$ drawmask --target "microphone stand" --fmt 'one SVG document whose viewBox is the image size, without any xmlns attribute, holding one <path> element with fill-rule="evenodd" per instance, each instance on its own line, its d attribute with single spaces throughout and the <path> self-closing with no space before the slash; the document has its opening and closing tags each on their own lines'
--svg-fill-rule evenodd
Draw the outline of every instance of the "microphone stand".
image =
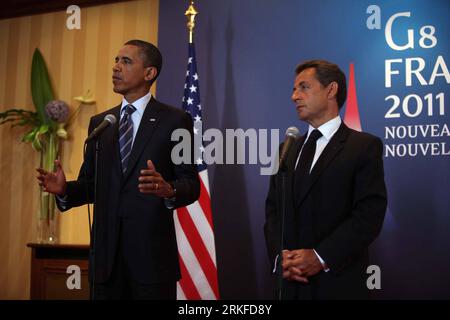
<svg viewBox="0 0 450 320">
<path fill-rule="evenodd" d="M 284 232 L 285 226 L 286 204 L 286 181 L 287 173 L 286 166 L 282 162 L 280 166 L 281 180 L 281 186 L 280 190 L 281 194 L 281 204 L 279 204 L 280 211 L 281 215 L 281 227 L 280 246 L 280 250 L 279 257 L 277 262 L 278 278 L 278 283 L 279 287 L 278 292 L 278 300 L 282 300 L 282 289 L 283 281 L 282 258 L 282 254 L 284 246 Z"/>
<path fill-rule="evenodd" d="M 93 255 L 92 259 L 93 269 L 93 281 L 92 285 L 93 289 L 93 294 L 92 298 L 94 301 L 95 289 L 95 281 L 96 275 L 95 262 L 96 254 L 95 250 L 97 231 L 97 215 L 95 211 L 96 204 L 97 200 L 97 194 L 98 172 L 98 161 L 99 145 L 98 140 L 97 138 L 95 145 L 95 164 L 94 185 L 94 200 L 93 221 L 93 250 L 92 255 Z"/>
<path fill-rule="evenodd" d="M 95 206 L 97 198 L 97 191 L 98 169 L 98 162 L 99 144 L 97 138 L 95 142 L 94 167 L 94 190 L 93 209 L 94 207 L 93 214 L 93 219 L 92 230 L 90 227 L 90 236 L 91 248 L 90 252 L 91 258 L 91 264 L 90 268 L 92 271 L 92 285 L 90 289 L 90 299 L 95 301 L 95 280 L 96 276 L 95 261 L 96 252 L 95 251 L 96 240 L 97 230 L 97 216 L 95 212 Z M 85 179 L 88 210 L 88 214 L 89 226 L 90 224 L 89 198 L 89 184 L 86 175 L 86 170 L 85 172 Z M 87 144 L 85 142 L 85 147 Z"/>
</svg>

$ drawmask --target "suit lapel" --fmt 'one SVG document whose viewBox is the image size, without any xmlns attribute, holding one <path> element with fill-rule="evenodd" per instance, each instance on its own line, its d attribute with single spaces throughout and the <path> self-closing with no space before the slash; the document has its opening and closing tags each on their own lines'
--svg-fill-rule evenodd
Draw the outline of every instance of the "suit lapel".
<svg viewBox="0 0 450 320">
<path fill-rule="evenodd" d="M 121 106 L 119 105 L 111 110 L 110 114 L 113 114 L 117 120 L 115 124 L 113 124 L 111 128 L 105 131 L 102 137 L 102 147 L 104 154 L 112 157 L 111 162 L 114 167 L 115 165 L 114 171 L 120 174 L 121 170 L 120 162 L 121 162 L 119 146 L 118 139 L 119 141 L 118 132 L 119 125 L 120 119 L 120 110 Z"/>
<path fill-rule="evenodd" d="M 303 190 L 295 190 L 297 196 L 296 199 L 296 206 L 300 206 L 306 196 L 310 191 L 312 187 L 317 180 L 320 176 L 323 171 L 327 168 L 330 163 L 337 155 L 343 147 L 349 133 L 348 127 L 342 122 L 342 123 L 335 135 L 332 138 L 325 148 L 315 164 L 307 181 L 306 187 L 303 188 Z"/>
<path fill-rule="evenodd" d="M 282 177 L 283 173 L 281 172 L 278 173 L 278 185 L 280 186 L 278 189 L 278 199 L 285 199 L 284 224 L 284 242 L 283 246 L 290 249 L 294 248 L 293 244 L 294 244 L 296 240 L 295 224 L 296 218 L 295 216 L 294 195 L 293 191 L 295 167 L 297 156 L 305 138 L 306 137 L 302 136 L 295 140 L 288 154 L 286 161 L 286 171 L 285 190 L 282 186 L 283 181 Z M 284 198 L 282 192 L 284 191 L 285 193 Z M 278 204 L 281 210 L 281 203 Z"/>
<path fill-rule="evenodd" d="M 156 127 L 159 121 L 159 116 L 161 108 L 157 101 L 152 97 L 146 107 L 143 115 L 135 138 L 130 156 L 128 163 L 127 170 L 123 178 L 123 182 L 125 182 L 131 173 L 144 149 L 148 142 L 151 138 Z"/>
<path fill-rule="evenodd" d="M 291 177 L 290 185 L 292 190 L 292 194 L 295 195 L 294 185 L 295 179 L 295 167 L 297 160 L 298 156 L 306 138 L 306 134 L 297 139 L 295 144 L 293 150 L 289 156 L 287 164 L 288 166 L 288 177 Z"/>
</svg>

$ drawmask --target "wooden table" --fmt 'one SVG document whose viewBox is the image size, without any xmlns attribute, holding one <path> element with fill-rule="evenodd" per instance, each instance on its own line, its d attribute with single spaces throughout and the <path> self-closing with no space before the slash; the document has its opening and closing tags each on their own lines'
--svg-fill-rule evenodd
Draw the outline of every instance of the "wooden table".
<svg viewBox="0 0 450 320">
<path fill-rule="evenodd" d="M 80 300 L 89 299 L 88 263 L 89 251 L 89 245 L 57 244 L 45 244 L 29 243 L 26 245 L 32 249 L 31 270 L 30 299 L 35 300 L 47 300 L 54 299 L 69 300 L 76 299 Z M 67 279 L 75 273 L 73 272 L 67 273 L 69 266 L 78 266 L 80 271 L 81 279 L 80 278 L 81 289 L 76 288 L 69 289 L 67 285 Z"/>
</svg>

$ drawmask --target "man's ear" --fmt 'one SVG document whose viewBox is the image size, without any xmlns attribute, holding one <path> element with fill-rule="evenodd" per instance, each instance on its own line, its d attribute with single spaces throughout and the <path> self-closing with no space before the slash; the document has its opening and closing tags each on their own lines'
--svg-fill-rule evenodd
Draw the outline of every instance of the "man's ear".
<svg viewBox="0 0 450 320">
<path fill-rule="evenodd" d="M 145 70 L 145 79 L 146 81 L 150 81 L 157 77 L 158 72 L 156 68 L 152 66 L 151 67 L 147 67 Z"/>
<path fill-rule="evenodd" d="M 338 88 L 338 83 L 334 81 L 328 85 L 329 89 L 328 87 L 329 92 L 328 93 L 328 97 L 329 99 L 333 99 L 337 96 Z"/>
</svg>

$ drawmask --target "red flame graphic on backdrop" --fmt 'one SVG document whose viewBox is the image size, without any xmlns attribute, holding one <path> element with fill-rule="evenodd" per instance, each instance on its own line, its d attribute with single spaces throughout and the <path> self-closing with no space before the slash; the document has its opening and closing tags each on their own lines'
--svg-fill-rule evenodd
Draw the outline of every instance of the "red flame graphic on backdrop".
<svg viewBox="0 0 450 320">
<path fill-rule="evenodd" d="M 345 114 L 344 119 L 345 124 L 349 127 L 353 129 L 358 131 L 362 131 L 361 129 L 361 125 L 358 107 L 357 96 L 356 91 L 354 71 L 354 63 L 350 63 L 349 79 L 347 95 L 347 102 Z"/>
</svg>

